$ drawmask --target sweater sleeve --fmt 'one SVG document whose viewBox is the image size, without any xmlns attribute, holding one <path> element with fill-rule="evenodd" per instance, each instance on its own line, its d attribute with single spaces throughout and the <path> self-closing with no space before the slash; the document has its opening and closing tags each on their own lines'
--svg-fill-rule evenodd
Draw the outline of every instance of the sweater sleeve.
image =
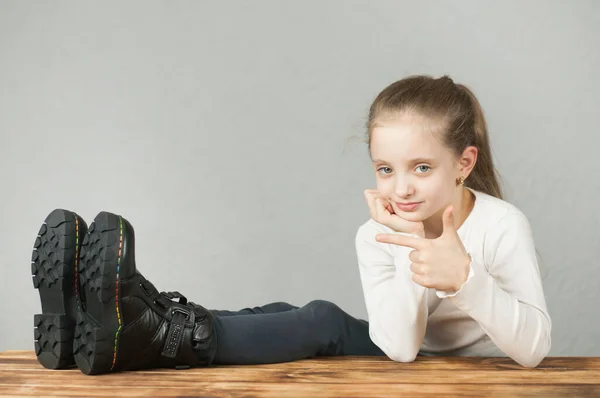
<svg viewBox="0 0 600 398">
<path fill-rule="evenodd" d="M 394 256 L 394 250 L 391 245 L 375 241 L 375 236 L 379 233 L 391 233 L 372 220 L 365 224 L 358 230 L 355 241 L 361 280 L 369 321 L 369 333 L 372 340 L 391 360 L 402 362 L 411 362 L 416 358 L 424 338 L 426 328 L 428 313 L 426 289 L 412 281 L 408 261 L 408 256 Z"/>
<path fill-rule="evenodd" d="M 551 341 L 551 320 L 547 310 L 545 299 L 541 282 L 532 232 L 527 218 L 522 213 L 507 213 L 496 225 L 486 232 L 484 244 L 484 264 L 473 268 L 477 270 L 472 277 L 457 294 L 449 298 L 456 306 L 477 321 L 482 328 L 500 350 L 524 367 L 536 367 L 549 352 Z"/>
</svg>

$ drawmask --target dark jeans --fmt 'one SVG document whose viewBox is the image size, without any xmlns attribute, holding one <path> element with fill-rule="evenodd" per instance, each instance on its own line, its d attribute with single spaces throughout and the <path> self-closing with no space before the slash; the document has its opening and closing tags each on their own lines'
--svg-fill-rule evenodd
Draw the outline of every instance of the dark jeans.
<svg viewBox="0 0 600 398">
<path fill-rule="evenodd" d="M 385 354 L 370 340 L 367 321 L 353 318 L 333 303 L 321 300 L 315 300 L 302 307 L 298 307 L 285 303 L 273 303 L 260 307 L 246 308 L 236 312 L 213 310 L 217 347 L 213 364 L 261 364 L 286 362 L 318 356 L 353 355 L 362 355 L 381 356 Z"/>
</svg>

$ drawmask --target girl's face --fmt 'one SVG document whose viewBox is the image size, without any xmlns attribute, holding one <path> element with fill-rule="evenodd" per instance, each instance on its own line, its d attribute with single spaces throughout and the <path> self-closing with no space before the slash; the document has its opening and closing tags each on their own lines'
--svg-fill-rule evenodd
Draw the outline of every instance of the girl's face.
<svg viewBox="0 0 600 398">
<path fill-rule="evenodd" d="M 377 191 L 390 201 L 395 213 L 408 221 L 424 221 L 435 215 L 441 215 L 449 204 L 458 203 L 462 191 L 461 187 L 457 187 L 456 181 L 461 175 L 457 158 L 452 151 L 443 144 L 440 139 L 424 128 L 421 118 L 403 114 L 401 118 L 378 120 L 371 132 L 371 156 L 376 173 Z"/>
</svg>

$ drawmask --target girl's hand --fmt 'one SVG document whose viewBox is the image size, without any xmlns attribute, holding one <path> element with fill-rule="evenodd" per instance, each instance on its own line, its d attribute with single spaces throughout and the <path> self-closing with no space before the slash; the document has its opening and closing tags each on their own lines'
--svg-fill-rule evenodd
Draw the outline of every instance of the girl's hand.
<svg viewBox="0 0 600 398">
<path fill-rule="evenodd" d="M 377 234 L 376 241 L 409 247 L 415 249 L 408 254 L 411 261 L 410 268 L 413 273 L 412 280 L 422 286 L 446 292 L 457 292 L 468 278 L 471 259 L 463 245 L 453 223 L 453 206 L 449 206 L 445 211 L 443 217 L 443 233 L 438 239 L 428 239 L 392 234 Z"/>
<path fill-rule="evenodd" d="M 380 223 L 392 229 L 397 232 L 412 234 L 416 234 L 417 236 L 424 237 L 424 227 L 422 222 L 416 222 L 408 221 L 395 214 L 391 203 L 386 199 L 375 189 L 367 189 L 364 193 L 369 209 L 371 218 Z"/>
</svg>

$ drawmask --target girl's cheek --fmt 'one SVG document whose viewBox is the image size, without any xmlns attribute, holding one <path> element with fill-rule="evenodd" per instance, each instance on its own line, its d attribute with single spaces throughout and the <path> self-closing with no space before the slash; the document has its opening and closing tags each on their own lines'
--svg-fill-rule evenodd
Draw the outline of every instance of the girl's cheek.
<svg viewBox="0 0 600 398">
<path fill-rule="evenodd" d="M 384 188 L 385 190 L 386 183 L 382 178 L 378 176 L 376 179 L 376 186 L 377 190 L 381 192 Z"/>
<path fill-rule="evenodd" d="M 393 183 L 390 183 L 391 179 L 387 179 L 378 178 L 376 183 L 378 192 L 385 197 L 390 197 L 393 191 Z"/>
</svg>

